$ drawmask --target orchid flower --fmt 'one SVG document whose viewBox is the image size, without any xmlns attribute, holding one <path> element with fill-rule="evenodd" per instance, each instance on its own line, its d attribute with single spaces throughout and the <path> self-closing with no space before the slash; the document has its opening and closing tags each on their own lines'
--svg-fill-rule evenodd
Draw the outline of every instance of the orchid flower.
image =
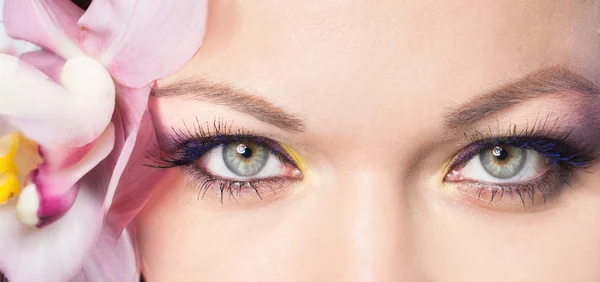
<svg viewBox="0 0 600 282">
<path fill-rule="evenodd" d="M 129 160 L 143 156 L 146 146 L 156 139 L 147 108 L 148 97 L 155 80 L 176 73 L 196 52 L 203 41 L 207 9 L 207 1 L 191 0 L 181 1 L 94 0 L 86 12 L 68 0 L 5 0 L 3 19 L 9 37 L 33 43 L 43 49 L 23 54 L 19 58 L 0 53 L 0 204 L 0 270 L 12 282 L 33 281 L 135 281 L 139 276 L 133 245 L 125 228 L 150 196 L 152 182 L 158 175 Z"/>
</svg>

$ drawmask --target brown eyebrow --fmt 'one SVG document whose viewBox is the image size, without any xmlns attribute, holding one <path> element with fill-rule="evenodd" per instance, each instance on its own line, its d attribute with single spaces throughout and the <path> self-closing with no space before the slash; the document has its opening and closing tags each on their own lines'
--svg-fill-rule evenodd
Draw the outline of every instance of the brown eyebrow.
<svg viewBox="0 0 600 282">
<path fill-rule="evenodd" d="M 271 124 L 288 131 L 295 131 L 300 132 L 304 130 L 305 126 L 304 122 L 297 116 L 287 112 L 263 98 L 253 95 L 245 91 L 224 83 L 216 83 L 205 80 L 191 79 L 179 81 L 165 87 L 153 88 L 151 92 L 151 96 L 168 98 L 175 97 L 182 97 L 201 100 L 213 104 L 225 106 L 234 110 L 248 114 L 261 121 Z"/>
<path fill-rule="evenodd" d="M 453 129 L 469 125 L 500 111 L 525 101 L 544 96 L 557 94 L 562 92 L 569 91 L 582 95 L 586 98 L 598 99 L 600 96 L 600 91 L 594 83 L 579 75 L 564 68 L 556 67 L 551 67 L 540 70 L 530 74 L 514 82 L 502 86 L 476 98 L 450 111 L 445 117 L 445 123 L 446 127 Z"/>
</svg>

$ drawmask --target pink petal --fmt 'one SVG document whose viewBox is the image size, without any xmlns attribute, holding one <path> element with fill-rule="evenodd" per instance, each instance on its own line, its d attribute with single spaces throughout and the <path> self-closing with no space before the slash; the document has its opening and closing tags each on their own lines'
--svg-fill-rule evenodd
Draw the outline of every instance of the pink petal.
<svg viewBox="0 0 600 282">
<path fill-rule="evenodd" d="M 94 0 L 78 23 L 83 27 L 82 40 L 82 45 L 87 54 L 98 57 L 118 83 L 133 88 L 140 88 L 157 79 L 172 74 L 181 68 L 197 51 L 201 45 L 205 30 L 207 11 L 207 0 L 167 1 L 150 1 L 134 0 L 130 1 L 114 0 Z"/>
<path fill-rule="evenodd" d="M 36 68 L 42 72 L 55 82 L 60 81 L 60 76 L 62 72 L 65 61 L 61 57 L 50 52 L 46 50 L 38 50 L 40 51 L 29 52 L 25 53 L 20 56 L 20 59 Z"/>
<path fill-rule="evenodd" d="M 79 273 L 70 282 L 86 282 L 91 281 L 114 282 L 135 282 L 140 281 L 133 241 L 128 231 L 116 233 L 104 229 L 92 252 L 90 257 L 87 259 Z"/>
<path fill-rule="evenodd" d="M 80 185 L 80 192 L 71 210 L 59 221 L 42 229 L 26 227 L 19 222 L 14 213 L 15 205 L 0 206 L 0 221 L 2 225 L 0 232 L 0 271 L 4 273 L 10 281 L 35 281 L 58 282 L 68 281 L 79 269 L 84 258 L 90 253 L 101 230 L 103 213 L 102 206 L 102 200 L 93 189 L 96 184 L 84 178 Z"/>
<path fill-rule="evenodd" d="M 157 170 L 143 165 L 148 163 L 147 156 L 147 152 L 155 147 L 157 143 L 154 128 L 150 114 L 150 112 L 146 111 L 139 129 L 138 138 L 128 163 L 118 185 L 114 195 L 111 207 L 108 213 L 106 221 L 117 230 L 121 230 L 127 226 L 143 207 L 149 198 L 153 190 L 152 187 L 158 180 L 164 176 L 167 170 Z"/>
<path fill-rule="evenodd" d="M 61 73 L 60 82 L 64 87 L 59 86 L 40 71 L 15 57 L 0 53 L 0 118 L 13 127 L 21 131 L 29 138 L 41 144 L 57 144 L 73 146 L 81 146 L 90 142 L 100 135 L 109 122 L 114 108 L 114 85 L 110 76 L 100 64 L 87 57 L 79 57 L 69 60 L 64 66 L 57 65 L 58 61 L 54 55 L 42 52 L 35 56 L 25 57 L 38 65 L 45 65 L 46 71 L 55 76 L 57 72 Z"/>
<path fill-rule="evenodd" d="M 80 27 L 77 24 L 78 19 L 82 16 L 84 11 L 78 7 L 69 0 L 6 0 L 4 11 L 4 22 L 8 35 L 16 39 L 20 39 L 28 41 L 42 47 L 55 53 L 66 59 L 84 55 L 78 45 L 81 33 Z"/>
<path fill-rule="evenodd" d="M 112 172 L 106 195 L 105 206 L 108 210 L 112 202 L 116 187 L 119 182 L 125 168 L 128 163 L 138 136 L 138 132 L 143 115 L 147 107 L 150 89 L 150 87 L 146 87 L 139 89 L 133 89 L 121 87 L 117 96 L 117 105 L 115 113 L 112 120 L 115 126 L 116 137 L 114 150 L 102 165 L 97 168 L 99 170 L 107 170 Z"/>
<path fill-rule="evenodd" d="M 23 197 L 25 191 L 19 199 L 19 203 L 17 207 L 17 212 L 20 218 L 34 219 L 32 223 L 40 227 L 44 226 L 55 221 L 66 213 L 71 207 L 77 197 L 79 186 L 77 183 L 81 178 L 107 157 L 112 150 L 115 143 L 115 135 L 114 128 L 111 124 L 100 137 L 91 145 L 87 145 L 81 148 L 47 147 L 41 147 L 40 153 L 44 161 L 38 168 L 31 173 L 30 178 L 31 182 L 35 184 L 37 195 L 32 195 L 33 199 Z M 38 221 L 35 223 L 35 216 L 30 215 L 32 211 L 36 211 Z M 26 201 L 29 203 L 24 208 L 20 208 L 21 202 Z"/>
<path fill-rule="evenodd" d="M 32 44 L 28 42 L 20 40 L 16 40 L 9 37 L 4 26 L 3 20 L 1 19 L 3 12 L 2 8 L 4 4 L 4 0 L 0 0 L 0 53 L 2 53 L 14 56 L 18 56 L 23 53 L 39 49 L 39 47 Z"/>
</svg>

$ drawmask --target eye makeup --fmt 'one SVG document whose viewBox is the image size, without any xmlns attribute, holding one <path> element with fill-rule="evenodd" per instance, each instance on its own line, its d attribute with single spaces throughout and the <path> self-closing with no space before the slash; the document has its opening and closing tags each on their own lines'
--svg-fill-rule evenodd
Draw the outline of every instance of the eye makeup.
<svg viewBox="0 0 600 282">
<path fill-rule="evenodd" d="M 524 124 L 511 124 L 507 127 L 501 126 L 498 121 L 495 128 L 490 126 L 485 130 L 468 130 L 464 133 L 467 143 L 447 164 L 443 181 L 453 186 L 466 200 L 495 209 L 502 209 L 507 206 L 529 210 L 558 197 L 565 186 L 570 186 L 577 173 L 590 167 L 596 161 L 599 138 L 589 138 L 596 133 L 584 132 L 589 121 L 568 126 L 551 119 L 549 114 L 546 119 L 537 119 L 532 123 Z M 236 201 L 240 198 L 253 197 L 260 200 L 266 195 L 279 194 L 285 188 L 302 179 L 305 171 L 305 163 L 301 156 L 289 146 L 266 137 L 256 135 L 242 128 L 234 130 L 231 122 L 215 118 L 212 124 L 202 124 L 197 120 L 191 127 L 185 124 L 181 129 L 171 128 L 172 133 L 161 139 L 167 141 L 160 143 L 158 153 L 149 153 L 150 166 L 158 168 L 168 168 L 179 167 L 189 181 L 195 187 L 198 198 L 203 198 L 208 193 L 217 195 L 222 205 L 226 198 Z M 533 177 L 521 178 L 514 181 L 487 181 L 467 175 L 464 170 L 468 163 L 481 158 L 485 152 L 490 153 L 497 147 L 501 147 L 510 155 L 519 154 L 530 156 L 521 161 L 531 161 L 533 156 L 538 159 L 535 163 L 542 168 L 533 172 Z M 251 160 L 238 158 L 248 152 L 239 152 L 240 146 L 256 153 L 261 152 L 261 160 L 267 159 L 266 150 L 282 164 L 277 167 L 277 172 L 268 175 L 248 173 L 259 166 L 244 167 L 245 172 L 231 177 L 215 174 L 205 159 L 210 155 L 219 159 L 221 154 L 214 154 L 221 146 L 228 155 L 226 159 L 235 160 L 235 165 L 242 165 Z M 513 174 L 500 167 L 505 164 L 497 160 L 488 153 L 486 162 L 496 165 L 497 171 L 502 171 L 506 178 Z M 514 168 L 530 169 L 532 165 L 525 163 Z M 235 171 L 229 162 L 227 168 Z"/>
<path fill-rule="evenodd" d="M 222 119 L 215 118 L 212 124 L 202 125 L 196 118 L 196 122 L 191 129 L 184 122 L 184 129 L 177 130 L 172 128 L 172 136 L 164 136 L 165 144 L 158 144 L 158 153 L 148 152 L 148 158 L 151 162 L 148 166 L 156 168 L 166 168 L 181 167 L 182 171 L 196 188 L 199 199 L 204 197 L 209 191 L 216 191 L 222 204 L 225 196 L 236 201 L 240 198 L 247 198 L 252 195 L 262 200 L 264 193 L 276 194 L 292 181 L 302 180 L 305 165 L 301 156 L 287 145 L 265 137 L 254 135 L 250 132 L 243 129 L 233 130 L 232 123 L 227 123 Z M 226 170 L 226 174 L 211 172 L 211 165 L 221 171 Z M 260 173 L 265 169 L 271 169 L 271 173 Z"/>
<path fill-rule="evenodd" d="M 596 159 L 598 154 L 596 144 L 578 140 L 572 130 L 559 129 L 556 122 L 549 123 L 549 117 L 544 120 L 536 121 L 530 126 L 526 125 L 521 129 L 513 123 L 507 132 L 501 132 L 499 124 L 496 129 L 489 128 L 488 132 L 473 131 L 475 132 L 464 134 L 470 144 L 464 148 L 450 161 L 444 181 L 455 184 L 460 192 L 465 193 L 478 201 L 502 206 L 503 202 L 518 203 L 525 208 L 541 203 L 545 203 L 549 199 L 556 198 L 565 185 L 570 186 L 575 175 L 576 170 L 588 168 Z M 511 148 L 511 147 L 534 151 L 545 160 L 547 167 L 531 179 L 512 182 L 501 181 L 493 182 L 480 181 L 466 177 L 460 172 L 468 163 L 485 152 L 500 148 Z M 512 150 L 518 152 L 523 150 Z"/>
<path fill-rule="evenodd" d="M 300 170 L 300 172 L 304 173 L 305 167 L 305 163 L 302 157 L 290 147 L 282 143 L 278 143 L 284 151 L 288 153 L 290 157 L 294 160 L 294 162 L 299 170 Z"/>
</svg>

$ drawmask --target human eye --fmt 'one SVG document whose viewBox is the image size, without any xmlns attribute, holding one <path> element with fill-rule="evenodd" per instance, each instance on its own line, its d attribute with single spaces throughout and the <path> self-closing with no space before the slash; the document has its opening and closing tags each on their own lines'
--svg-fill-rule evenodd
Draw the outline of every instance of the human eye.
<svg viewBox="0 0 600 282">
<path fill-rule="evenodd" d="M 203 127 L 198 123 L 191 129 L 175 131 L 173 137 L 169 138 L 168 146 L 161 146 L 158 154 L 149 153 L 153 163 L 148 166 L 159 168 L 167 168 L 180 167 L 185 175 L 195 184 L 199 198 L 204 198 L 207 192 L 216 192 L 222 204 L 225 198 L 237 201 L 241 199 L 256 198 L 262 200 L 265 193 L 276 194 L 278 190 L 290 182 L 299 180 L 303 178 L 303 163 L 299 155 L 291 148 L 277 141 L 240 130 L 234 131 L 221 120 L 216 120 L 212 126 Z"/>
<path fill-rule="evenodd" d="M 519 206 L 531 210 L 540 208 L 550 199 L 557 198 L 563 186 L 571 186 L 576 170 L 588 168 L 596 158 L 595 149 L 585 145 L 579 145 L 573 142 L 569 132 L 561 133 L 551 130 L 546 130 L 542 127 L 532 130 L 526 129 L 519 131 L 513 126 L 510 132 L 503 134 L 482 134 L 478 132 L 468 137 L 471 143 L 460 152 L 449 165 L 449 169 L 443 181 L 454 184 L 460 192 L 476 203 L 490 208 L 509 209 Z"/>
</svg>

